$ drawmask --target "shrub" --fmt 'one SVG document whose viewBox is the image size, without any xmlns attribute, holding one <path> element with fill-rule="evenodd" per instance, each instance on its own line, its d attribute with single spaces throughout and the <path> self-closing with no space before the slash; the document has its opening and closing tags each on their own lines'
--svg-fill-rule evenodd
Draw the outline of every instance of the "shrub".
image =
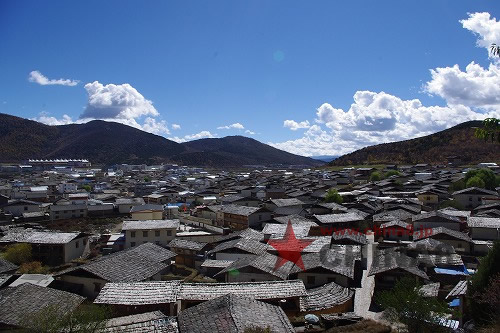
<svg viewBox="0 0 500 333">
<path fill-rule="evenodd" d="M 469 178 L 466 184 L 467 189 L 468 188 L 473 187 L 485 188 L 486 187 L 485 183 L 480 177 L 476 176 Z"/>
<path fill-rule="evenodd" d="M 338 204 L 342 204 L 343 200 L 342 196 L 340 195 L 336 189 L 329 189 L 325 197 L 325 202 L 329 203 L 333 202 Z"/>
<path fill-rule="evenodd" d="M 32 258 L 32 248 L 30 244 L 24 243 L 20 243 L 18 244 L 14 244 L 8 247 L 4 255 L 5 259 L 15 264 L 20 265 L 24 263 L 30 262 Z"/>
</svg>

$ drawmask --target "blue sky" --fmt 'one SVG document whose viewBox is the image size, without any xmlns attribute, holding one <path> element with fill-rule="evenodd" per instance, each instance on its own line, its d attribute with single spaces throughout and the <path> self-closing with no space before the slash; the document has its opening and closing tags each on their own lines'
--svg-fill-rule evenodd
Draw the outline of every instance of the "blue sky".
<svg viewBox="0 0 500 333">
<path fill-rule="evenodd" d="M 122 122 L 179 141 L 212 136 L 245 135 L 286 150 L 304 155 L 341 154 L 372 144 L 410 138 L 431 133 L 470 119 L 479 119 L 500 114 L 500 66 L 498 61 L 488 56 L 487 46 L 492 42 L 500 43 L 500 3 L 495 1 L 295 1 L 13 1 L 0 1 L 0 112 L 37 120 L 50 124 L 81 122 L 96 118 Z"/>
</svg>

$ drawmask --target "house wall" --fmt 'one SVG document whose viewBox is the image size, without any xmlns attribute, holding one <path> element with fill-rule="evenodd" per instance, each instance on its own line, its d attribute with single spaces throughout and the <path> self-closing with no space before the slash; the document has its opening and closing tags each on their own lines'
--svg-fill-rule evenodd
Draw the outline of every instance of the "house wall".
<svg viewBox="0 0 500 333">
<path fill-rule="evenodd" d="M 500 229 L 490 228 L 470 227 L 470 236 L 472 239 L 483 240 L 496 240 L 500 239 Z"/>
<path fill-rule="evenodd" d="M 3 208 L 6 213 L 10 213 L 14 216 L 22 216 L 23 213 L 34 212 L 39 212 L 40 210 L 39 206 L 37 205 L 13 205 L 11 206 L 7 206 Z"/>
<path fill-rule="evenodd" d="M 460 231 L 460 225 L 462 225 L 458 222 L 454 222 L 434 221 L 415 221 L 413 225 L 414 225 L 414 228 L 415 232 L 429 228 L 443 227 L 447 228 L 451 230 Z"/>
<path fill-rule="evenodd" d="M 68 275 L 62 275 L 59 280 L 71 283 L 78 284 L 82 285 L 82 289 L 79 294 L 92 300 L 96 298 L 99 294 L 100 290 L 108 281 L 101 279 L 97 278 L 83 277 Z M 99 286 L 98 291 L 96 291 L 96 284 Z"/>
<path fill-rule="evenodd" d="M 49 207 L 50 213 L 50 220 L 68 219 L 75 218 L 86 217 L 88 213 L 87 204 L 70 204 L 68 205 L 53 205 Z"/>
<path fill-rule="evenodd" d="M 272 281 L 281 280 L 281 279 L 273 275 L 265 273 L 259 273 L 241 272 L 236 271 L 238 272 L 225 273 L 225 282 L 247 282 Z"/>
<path fill-rule="evenodd" d="M 257 212 L 253 214 L 252 214 L 248 217 L 249 225 L 249 227 L 254 227 L 259 226 L 265 221 L 269 221 L 271 218 L 272 212 Z"/>
<path fill-rule="evenodd" d="M 145 229 L 135 230 L 125 230 L 125 248 L 127 249 L 136 246 L 149 242 L 155 244 L 162 246 L 167 246 L 168 243 L 176 237 L 176 228 L 168 228 L 163 229 L 159 229 L 149 230 Z M 147 235 L 145 238 L 142 231 L 147 231 Z M 157 237 L 155 231 L 160 231 L 160 235 Z M 132 232 L 135 232 L 135 236 L 132 238 Z M 132 243 L 136 244 L 133 246 Z"/>
<path fill-rule="evenodd" d="M 82 256 L 86 250 L 88 250 L 89 246 L 88 237 L 83 237 L 81 238 L 73 239 L 73 240 L 69 242 L 64 245 L 64 257 L 65 263 L 67 263 Z"/>
<path fill-rule="evenodd" d="M 421 194 L 417 195 L 418 200 L 422 202 L 424 205 L 431 204 L 431 205 L 440 203 L 439 202 L 439 197 L 438 195 L 430 194 Z"/>
<path fill-rule="evenodd" d="M 327 283 L 334 282 L 344 287 L 349 287 L 350 282 L 347 277 L 333 272 L 329 274 L 323 273 L 319 273 L 299 272 L 298 275 L 298 279 L 301 279 L 306 287 L 307 288 L 313 288 L 321 286 Z M 308 283 L 308 277 L 314 277 L 314 283 Z"/>
<path fill-rule="evenodd" d="M 137 212 L 131 213 L 133 221 L 134 220 L 162 220 L 163 218 L 163 211 L 155 211 L 151 212 Z"/>
<path fill-rule="evenodd" d="M 438 237 L 432 237 L 435 239 L 442 242 L 453 246 L 455 249 L 457 253 L 470 253 L 471 249 L 471 247 L 470 243 L 466 242 L 466 241 L 450 239 L 442 239 Z"/>
<path fill-rule="evenodd" d="M 481 205 L 481 197 L 485 196 L 483 194 L 457 194 L 453 196 L 453 198 L 465 207 L 468 208 L 474 208 L 480 205 Z"/>
</svg>

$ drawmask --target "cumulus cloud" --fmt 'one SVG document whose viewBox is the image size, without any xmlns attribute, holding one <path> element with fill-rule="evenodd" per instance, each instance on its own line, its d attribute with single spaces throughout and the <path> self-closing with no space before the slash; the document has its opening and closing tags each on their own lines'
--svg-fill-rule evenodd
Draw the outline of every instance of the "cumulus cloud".
<svg viewBox="0 0 500 333">
<path fill-rule="evenodd" d="M 209 131 L 204 130 L 198 133 L 189 135 L 185 135 L 184 137 L 177 137 L 179 136 L 172 137 L 168 137 L 168 139 L 172 140 L 179 143 L 194 140 L 205 138 L 213 138 L 217 137 L 217 134 L 213 134 Z"/>
<path fill-rule="evenodd" d="M 50 79 L 45 76 L 40 72 L 37 70 L 30 72 L 28 79 L 31 82 L 36 83 L 42 85 L 55 85 L 72 86 L 76 86 L 79 82 L 78 80 L 62 79 Z"/>
<path fill-rule="evenodd" d="M 500 22 L 498 21 L 487 12 L 482 12 L 480 13 L 469 13 L 468 18 L 460 21 L 460 22 L 464 28 L 474 33 L 478 36 L 477 46 L 482 47 L 489 49 L 492 43 L 500 44 Z"/>
<path fill-rule="evenodd" d="M 293 120 L 285 120 L 282 126 L 290 129 L 294 131 L 299 129 L 303 129 L 311 127 L 309 121 L 305 120 L 307 121 L 298 122 Z"/>
<path fill-rule="evenodd" d="M 466 121 L 476 119 L 483 119 L 489 116 L 498 116 L 499 112 L 495 111 L 485 112 L 476 112 L 466 105 L 430 106 L 424 106 L 419 99 L 404 100 L 396 96 L 383 92 L 357 91 L 353 97 L 354 102 L 347 111 L 336 108 L 327 103 L 322 104 L 317 110 L 315 120 L 316 124 L 309 127 L 302 138 L 276 143 L 268 143 L 273 146 L 293 153 L 307 156 L 320 155 L 342 155 L 369 145 L 404 140 L 433 133 Z"/>
<path fill-rule="evenodd" d="M 457 64 L 452 67 L 438 68 L 431 70 L 432 79 L 424 86 L 424 90 L 431 94 L 437 95 L 445 99 L 449 104 L 461 104 L 473 107 L 494 108 L 500 109 L 500 69 L 499 65 L 491 63 L 487 69 L 473 62 L 471 62 L 462 72 Z"/>
<path fill-rule="evenodd" d="M 241 130 L 245 128 L 244 127 L 241 123 L 232 123 L 234 124 L 223 126 L 217 127 L 217 129 L 237 129 Z"/>
<path fill-rule="evenodd" d="M 255 135 L 256 133 L 252 131 L 248 130 L 245 130 L 245 133 L 251 135 Z"/>
<path fill-rule="evenodd" d="M 47 112 L 44 111 L 39 113 L 39 116 L 35 118 L 31 118 L 31 120 L 37 121 L 44 124 L 53 126 L 56 125 L 65 125 L 74 123 L 70 116 L 66 114 L 63 115 L 61 119 L 58 119 L 52 116 Z"/>
<path fill-rule="evenodd" d="M 173 124 L 171 125 L 173 130 L 177 130 L 181 129 L 181 126 L 177 124 Z"/>
</svg>

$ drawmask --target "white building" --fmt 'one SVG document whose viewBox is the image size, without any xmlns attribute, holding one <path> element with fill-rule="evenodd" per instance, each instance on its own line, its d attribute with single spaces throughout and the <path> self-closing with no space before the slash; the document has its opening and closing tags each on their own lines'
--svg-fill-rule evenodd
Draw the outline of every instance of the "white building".
<svg viewBox="0 0 500 333">
<path fill-rule="evenodd" d="M 179 226 L 179 220 L 141 220 L 139 221 L 123 221 L 122 231 L 125 233 L 125 247 L 126 249 L 146 243 L 151 243 L 162 246 L 167 246 L 168 243 L 176 237 L 176 231 Z"/>
</svg>

